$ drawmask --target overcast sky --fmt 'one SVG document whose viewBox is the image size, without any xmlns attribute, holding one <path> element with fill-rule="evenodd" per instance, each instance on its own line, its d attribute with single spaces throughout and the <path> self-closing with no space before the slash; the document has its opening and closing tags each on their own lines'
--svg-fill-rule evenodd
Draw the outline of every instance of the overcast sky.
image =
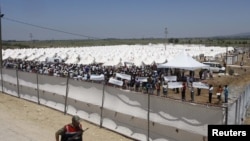
<svg viewBox="0 0 250 141">
<path fill-rule="evenodd" d="M 0 0 L 1 7 L 1 11 L 4 16 L 2 19 L 2 40 L 31 40 L 72 39 L 101 38 L 141 38 L 156 37 L 165 38 L 165 27 L 168 31 L 167 38 L 194 37 L 205 37 L 221 35 L 229 35 L 250 32 L 250 0 Z"/>
</svg>

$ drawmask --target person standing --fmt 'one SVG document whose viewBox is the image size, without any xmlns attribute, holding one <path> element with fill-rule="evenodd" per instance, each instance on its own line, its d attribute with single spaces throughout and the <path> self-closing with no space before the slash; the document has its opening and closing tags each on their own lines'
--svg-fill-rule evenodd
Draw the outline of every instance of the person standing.
<svg viewBox="0 0 250 141">
<path fill-rule="evenodd" d="M 212 103 L 212 99 L 213 89 L 213 85 L 210 84 L 209 87 L 209 103 Z"/>
<path fill-rule="evenodd" d="M 82 141 L 82 135 L 85 130 L 86 132 L 86 128 L 84 131 L 82 128 L 82 126 L 80 122 L 80 117 L 76 115 L 75 114 L 72 118 L 72 123 L 70 123 L 66 125 L 57 131 L 55 134 L 56 141 L 59 141 L 59 139 L 60 135 L 61 137 L 60 141 L 78 141 Z"/>
<path fill-rule="evenodd" d="M 153 79 L 151 75 L 149 75 L 149 77 L 147 79 L 147 93 L 152 94 L 153 94 L 153 89 L 152 82 L 153 84 Z"/>
<path fill-rule="evenodd" d="M 194 102 L 194 90 L 193 83 L 191 83 L 190 91 L 191 97 L 191 102 Z"/>
<path fill-rule="evenodd" d="M 181 92 L 182 96 L 182 100 L 185 101 L 185 98 L 186 86 L 185 82 L 183 82 Z"/>
<path fill-rule="evenodd" d="M 224 88 L 224 93 L 225 103 L 228 103 L 228 86 L 226 84 Z"/>
<path fill-rule="evenodd" d="M 221 99 L 221 95 L 223 91 L 222 87 L 221 86 L 220 84 L 217 90 L 217 97 L 220 103 Z"/>
<path fill-rule="evenodd" d="M 201 88 L 197 88 L 197 96 L 200 96 L 201 92 Z"/>
<path fill-rule="evenodd" d="M 140 80 L 139 82 L 138 76 L 135 80 L 135 91 L 138 92 L 139 90 L 140 84 Z"/>
<path fill-rule="evenodd" d="M 164 97 L 167 97 L 168 89 L 168 87 L 167 82 L 164 82 L 163 87 L 162 85 L 163 93 Z"/>
<path fill-rule="evenodd" d="M 157 81 L 159 82 L 156 82 L 155 86 L 157 94 L 157 96 L 160 96 L 161 84 L 160 80 Z"/>
<path fill-rule="evenodd" d="M 202 71 L 202 68 L 199 72 L 199 77 L 201 81 L 202 79 L 203 69 Z"/>
</svg>

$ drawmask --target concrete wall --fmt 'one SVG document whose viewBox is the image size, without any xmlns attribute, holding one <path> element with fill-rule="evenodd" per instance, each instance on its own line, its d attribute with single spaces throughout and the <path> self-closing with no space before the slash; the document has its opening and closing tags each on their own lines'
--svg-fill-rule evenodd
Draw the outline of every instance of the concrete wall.
<svg viewBox="0 0 250 141">
<path fill-rule="evenodd" d="M 8 94 L 35 102 L 72 115 L 76 114 L 87 121 L 114 131 L 137 140 L 147 140 L 149 135 L 150 140 L 158 141 L 162 140 L 163 141 L 202 141 L 207 140 L 207 124 L 224 124 L 226 117 L 225 108 L 219 107 L 209 107 L 192 103 L 177 101 L 161 97 L 151 95 L 149 98 L 148 95 L 120 89 L 115 87 L 105 85 L 99 81 L 99 83 L 82 81 L 59 77 L 43 75 L 39 75 L 34 73 L 18 72 L 17 74 L 16 70 L 11 70 L 3 69 L 1 85 L 3 86 L 0 90 Z M 239 106 L 232 105 L 229 109 L 229 114 L 228 119 L 229 123 L 233 123 L 238 122 L 237 112 L 244 114 L 242 111 L 235 110 L 238 109 L 245 105 L 243 101 L 236 104 Z"/>
</svg>

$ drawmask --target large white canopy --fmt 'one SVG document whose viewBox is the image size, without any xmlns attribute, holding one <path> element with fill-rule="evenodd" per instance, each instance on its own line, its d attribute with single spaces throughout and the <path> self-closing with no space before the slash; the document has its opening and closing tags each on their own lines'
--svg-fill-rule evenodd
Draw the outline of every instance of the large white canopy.
<svg viewBox="0 0 250 141">
<path fill-rule="evenodd" d="M 166 63 L 162 64 L 160 64 L 156 67 L 159 68 L 176 68 L 188 70 L 194 70 L 202 68 L 205 68 L 210 67 L 194 59 L 190 56 L 184 51 L 182 52 L 174 57 L 174 58 Z"/>
</svg>

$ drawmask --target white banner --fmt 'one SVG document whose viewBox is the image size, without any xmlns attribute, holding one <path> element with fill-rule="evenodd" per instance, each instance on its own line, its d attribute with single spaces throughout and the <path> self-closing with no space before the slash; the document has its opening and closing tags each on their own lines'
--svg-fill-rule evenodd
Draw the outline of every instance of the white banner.
<svg viewBox="0 0 250 141">
<path fill-rule="evenodd" d="M 90 79 L 88 80 L 100 81 L 104 80 L 104 75 L 102 74 L 100 75 L 90 75 Z M 78 76 L 80 77 L 75 77 L 76 80 L 77 78 L 80 79 L 81 78 L 83 80 L 87 80 L 87 75 L 83 76 L 85 77 Z"/>
<path fill-rule="evenodd" d="M 90 80 L 92 80 L 99 81 L 104 80 L 104 75 L 102 74 L 100 75 L 92 75 L 90 76 Z"/>
<path fill-rule="evenodd" d="M 123 85 L 123 81 L 118 80 L 113 78 L 110 78 L 109 81 L 109 83 L 116 85 L 121 86 Z"/>
<path fill-rule="evenodd" d="M 196 88 L 209 89 L 209 88 L 208 84 L 207 84 L 200 82 L 193 82 L 193 87 Z"/>
<path fill-rule="evenodd" d="M 147 78 L 149 77 L 138 77 L 138 81 L 143 82 L 147 82 Z"/>
<path fill-rule="evenodd" d="M 168 88 L 172 89 L 175 88 L 181 88 L 182 86 L 182 82 L 169 82 L 168 84 Z"/>
<path fill-rule="evenodd" d="M 116 77 L 118 77 L 122 79 L 125 79 L 130 81 L 131 80 L 131 76 L 126 74 L 116 73 Z"/>
<path fill-rule="evenodd" d="M 177 76 L 164 76 L 164 80 L 169 82 L 172 81 L 177 81 Z"/>
</svg>

